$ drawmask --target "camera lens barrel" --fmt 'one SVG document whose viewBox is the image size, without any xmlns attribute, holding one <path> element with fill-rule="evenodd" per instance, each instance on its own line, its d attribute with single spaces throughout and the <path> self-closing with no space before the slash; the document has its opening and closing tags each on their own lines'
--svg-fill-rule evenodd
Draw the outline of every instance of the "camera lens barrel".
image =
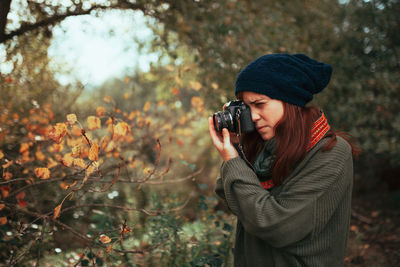
<svg viewBox="0 0 400 267">
<path fill-rule="evenodd" d="M 228 111 L 220 111 L 222 112 L 218 112 L 213 115 L 213 119 L 214 127 L 217 132 L 221 133 L 223 128 L 227 128 L 230 132 L 234 131 L 234 127 L 233 120 L 231 113 Z"/>
</svg>

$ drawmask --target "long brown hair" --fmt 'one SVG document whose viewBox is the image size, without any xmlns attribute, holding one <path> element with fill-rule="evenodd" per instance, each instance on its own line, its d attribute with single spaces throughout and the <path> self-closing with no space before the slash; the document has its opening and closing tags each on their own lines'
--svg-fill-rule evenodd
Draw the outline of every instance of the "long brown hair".
<svg viewBox="0 0 400 267">
<path fill-rule="evenodd" d="M 275 133 L 276 145 L 272 155 L 275 157 L 272 167 L 272 178 L 275 185 L 280 185 L 295 167 L 298 162 L 302 160 L 306 156 L 309 145 L 311 141 L 311 131 L 314 123 L 320 115 L 320 109 L 316 107 L 301 107 L 284 102 L 282 102 L 284 106 L 284 113 L 282 117 L 275 126 Z M 242 140 L 244 153 L 247 159 L 253 164 L 257 155 L 263 147 L 263 140 L 257 131 L 244 135 Z M 346 139 L 352 147 L 352 152 L 356 155 L 362 152 L 350 142 L 349 135 L 331 130 L 325 135 L 331 139 L 323 146 L 322 151 L 327 151 L 332 149 L 337 141 L 336 134 Z"/>
</svg>

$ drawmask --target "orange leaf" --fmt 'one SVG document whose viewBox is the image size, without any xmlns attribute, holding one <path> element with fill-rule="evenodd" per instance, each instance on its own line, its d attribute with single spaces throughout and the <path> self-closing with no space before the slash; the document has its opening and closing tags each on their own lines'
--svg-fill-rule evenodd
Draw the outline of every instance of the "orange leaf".
<svg viewBox="0 0 400 267">
<path fill-rule="evenodd" d="M 94 116 L 89 116 L 87 119 L 88 125 L 88 129 L 91 130 L 97 129 L 101 127 L 101 122 L 99 118 Z"/>
<path fill-rule="evenodd" d="M 1 189 L 3 197 L 4 198 L 8 198 L 6 197 L 10 194 L 9 193 L 11 190 L 10 186 L 2 186 Z"/>
<path fill-rule="evenodd" d="M 62 189 L 66 190 L 76 185 L 77 183 L 77 181 L 75 181 L 70 185 L 64 182 L 61 183 L 60 186 Z"/>
<path fill-rule="evenodd" d="M 112 251 L 113 249 L 113 245 L 111 244 L 106 247 L 106 252 L 108 253 Z"/>
<path fill-rule="evenodd" d="M 107 95 L 103 98 L 104 102 L 109 103 L 110 103 L 112 99 L 111 96 Z"/>
<path fill-rule="evenodd" d="M 10 180 L 12 178 L 13 174 L 9 172 L 4 172 L 3 174 L 3 178 L 6 180 Z"/>
<path fill-rule="evenodd" d="M 130 97 L 130 93 L 125 93 L 124 95 L 124 99 L 128 99 Z"/>
<path fill-rule="evenodd" d="M 72 166 L 74 159 L 71 154 L 72 153 L 67 153 L 67 155 L 66 153 L 62 159 L 62 163 L 66 166 L 68 167 Z"/>
<path fill-rule="evenodd" d="M 2 165 L 3 169 L 7 168 L 13 164 L 13 160 L 12 160 L 8 162 L 7 163 Z"/>
<path fill-rule="evenodd" d="M 195 97 L 197 96 L 193 97 L 192 97 L 191 101 L 191 105 L 196 108 L 198 112 L 202 112 L 204 110 L 204 106 L 203 99 L 199 97 Z"/>
<path fill-rule="evenodd" d="M 67 120 L 70 125 L 72 125 L 76 123 L 77 122 L 77 118 L 76 114 L 68 114 L 67 116 Z"/>
<path fill-rule="evenodd" d="M 55 218 L 59 217 L 62 205 L 62 203 L 55 208 L 54 209 L 53 219 L 57 219 Z"/>
<path fill-rule="evenodd" d="M 62 138 L 66 135 L 67 131 L 67 128 L 65 123 L 57 123 L 50 131 L 48 134 L 48 137 L 52 139 L 54 142 L 59 143 L 61 142 Z"/>
<path fill-rule="evenodd" d="M 38 161 L 42 161 L 45 160 L 45 156 L 39 149 L 35 154 L 36 157 Z"/>
<path fill-rule="evenodd" d="M 202 87 L 202 84 L 200 82 L 196 81 L 191 81 L 189 84 L 191 88 L 195 90 L 195 91 L 199 91 Z"/>
<path fill-rule="evenodd" d="M 128 124 L 125 122 L 120 122 L 115 126 L 114 130 L 114 134 L 117 136 L 125 136 L 129 131 L 130 133 L 130 128 Z"/>
<path fill-rule="evenodd" d="M 146 102 L 143 108 L 143 111 L 147 112 L 149 109 L 151 105 L 151 103 L 150 102 Z"/>
<path fill-rule="evenodd" d="M 0 217 L 0 225 L 5 225 L 7 222 L 7 217 Z"/>
<path fill-rule="evenodd" d="M 175 87 L 173 88 L 172 89 L 172 94 L 174 95 L 178 95 L 179 94 L 179 90 Z"/>
<path fill-rule="evenodd" d="M 47 168 L 35 168 L 34 173 L 35 171 L 36 176 L 41 179 L 49 179 L 50 177 L 50 170 Z"/>
<path fill-rule="evenodd" d="M 99 240 L 104 244 L 110 243 L 111 241 L 111 239 L 106 235 L 101 235 L 100 239 Z"/>
<path fill-rule="evenodd" d="M 5 205 L 6 204 L 0 204 L 0 210 L 4 209 Z"/>
<path fill-rule="evenodd" d="M 73 165 L 76 166 L 83 168 L 86 168 L 86 164 L 84 160 L 80 158 L 76 158 L 78 159 L 73 159 Z"/>
<path fill-rule="evenodd" d="M 25 151 L 29 151 L 29 144 L 27 143 L 21 143 L 19 152 L 22 153 L 27 152 Z"/>
<path fill-rule="evenodd" d="M 103 117 L 105 113 L 105 109 L 102 107 L 97 107 L 96 112 L 96 116 L 101 117 Z"/>
<path fill-rule="evenodd" d="M 90 148 L 89 153 L 89 159 L 93 161 L 97 161 L 98 159 L 99 147 L 97 143 L 98 142 L 94 142 Z"/>
</svg>

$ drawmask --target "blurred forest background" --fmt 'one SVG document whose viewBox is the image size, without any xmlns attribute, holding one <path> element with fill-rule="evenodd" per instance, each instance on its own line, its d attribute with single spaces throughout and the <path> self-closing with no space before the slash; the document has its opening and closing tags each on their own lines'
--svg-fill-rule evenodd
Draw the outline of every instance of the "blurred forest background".
<svg viewBox="0 0 400 267">
<path fill-rule="evenodd" d="M 363 152 L 355 161 L 355 182 L 352 219 L 345 266 L 400 266 L 400 35 L 400 0 L 294 0 L 288 1 L 266 0 L 223 0 L 219 1 L 199 0 L 172 1 L 168 0 L 0 0 L 0 47 L 1 51 L 0 104 L 0 162 L 1 166 L 0 233 L 0 264 L 6 266 L 231 266 L 235 219 L 214 195 L 213 190 L 221 161 L 208 137 L 207 117 L 221 108 L 226 101 L 233 98 L 234 80 L 241 68 L 257 57 L 267 53 L 304 53 L 334 66 L 334 74 L 329 86 L 314 102 L 323 108 L 332 126 L 350 133 L 356 138 Z M 152 59 L 148 68 L 132 67 L 100 84 L 92 85 L 73 74 L 74 59 L 67 52 L 62 60 L 55 61 L 49 53 L 56 31 L 63 31 L 63 23 L 72 18 L 97 17 L 100 30 L 110 11 L 121 17 L 121 26 L 126 32 L 110 31 L 103 38 L 121 38 L 127 47 L 136 47 L 143 62 L 149 54 Z M 125 37 L 138 30 L 135 14 L 140 14 L 151 33 L 147 39 Z"/>
</svg>

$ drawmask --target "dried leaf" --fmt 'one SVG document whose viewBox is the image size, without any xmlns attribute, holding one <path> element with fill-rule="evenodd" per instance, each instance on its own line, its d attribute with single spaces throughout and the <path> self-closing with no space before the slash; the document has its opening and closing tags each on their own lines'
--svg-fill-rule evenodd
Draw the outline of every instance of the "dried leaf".
<svg viewBox="0 0 400 267">
<path fill-rule="evenodd" d="M 22 153 L 27 152 L 25 151 L 29 151 L 29 143 L 21 143 L 19 152 Z"/>
<path fill-rule="evenodd" d="M 68 114 L 67 117 L 68 124 L 72 125 L 76 123 L 77 121 L 77 116 L 74 114 Z"/>
<path fill-rule="evenodd" d="M 0 150 L 0 158 L 1 160 L 4 156 L 4 154 L 2 150 Z"/>
<path fill-rule="evenodd" d="M 202 84 L 200 82 L 196 81 L 193 81 L 189 82 L 190 87 L 194 90 L 197 91 L 198 91 L 202 88 Z"/>
<path fill-rule="evenodd" d="M 97 161 L 98 159 L 99 147 L 97 143 L 98 142 L 94 142 L 90 148 L 89 153 L 89 159 L 93 161 Z"/>
<path fill-rule="evenodd" d="M 105 109 L 103 107 L 99 106 L 98 108 L 97 106 L 96 112 L 96 116 L 99 117 L 103 117 L 105 114 Z"/>
<path fill-rule="evenodd" d="M 62 203 L 55 208 L 54 209 L 53 219 L 55 219 L 59 217 L 62 205 Z"/>
<path fill-rule="evenodd" d="M 106 247 L 106 252 L 109 253 L 113 250 L 113 244 L 111 244 Z"/>
<path fill-rule="evenodd" d="M 86 168 L 86 164 L 84 160 L 80 158 L 76 159 L 73 159 L 73 165 L 76 166 L 83 168 Z"/>
<path fill-rule="evenodd" d="M 125 93 L 123 97 L 125 98 L 123 99 L 128 99 L 129 98 L 131 94 L 129 93 Z"/>
<path fill-rule="evenodd" d="M 107 95 L 103 98 L 103 99 L 105 103 L 110 103 L 112 99 L 111 96 Z"/>
<path fill-rule="evenodd" d="M 204 103 L 202 98 L 195 96 L 196 97 L 192 97 L 191 101 L 191 105 L 195 108 L 196 108 L 198 112 L 202 112 L 204 109 Z"/>
<path fill-rule="evenodd" d="M 35 168 L 35 170 L 34 171 L 36 176 L 41 179 L 49 179 L 50 177 L 50 170 L 47 168 Z"/>
<path fill-rule="evenodd" d="M 20 207 L 25 208 L 26 208 L 27 204 L 26 200 L 22 199 L 23 200 L 18 200 L 17 202 Z"/>
<path fill-rule="evenodd" d="M 67 131 L 67 127 L 65 123 L 57 123 L 50 131 L 48 134 L 48 137 L 52 139 L 55 142 L 59 144 L 64 136 L 66 135 Z"/>
<path fill-rule="evenodd" d="M 16 195 L 16 200 L 20 200 L 24 199 L 26 195 L 25 192 L 21 192 Z"/>
<path fill-rule="evenodd" d="M 99 118 L 94 116 L 89 116 L 87 119 L 88 125 L 88 129 L 91 130 L 97 129 L 101 127 L 101 122 Z"/>
<path fill-rule="evenodd" d="M 11 192 L 11 187 L 9 186 L 2 186 L 1 189 L 2 194 L 3 198 L 7 198 L 9 194 L 10 190 Z"/>
<path fill-rule="evenodd" d="M 99 240 L 104 244 L 110 243 L 111 242 L 111 238 L 110 238 L 106 235 L 103 234 L 103 236 L 102 234 Z"/>
<path fill-rule="evenodd" d="M 0 211 L 5 208 L 5 204 L 0 204 Z"/>
<path fill-rule="evenodd" d="M 0 217 L 0 225 L 5 225 L 7 222 L 7 217 Z"/>
<path fill-rule="evenodd" d="M 10 161 L 9 161 L 6 163 L 2 165 L 3 169 L 5 169 L 12 165 L 13 164 L 13 160 L 12 160 Z"/>
<path fill-rule="evenodd" d="M 172 89 L 172 94 L 176 96 L 177 95 L 179 94 L 179 90 L 175 87 L 173 88 Z"/>
<path fill-rule="evenodd" d="M 13 174 L 9 172 L 4 172 L 3 174 L 3 178 L 6 180 L 10 180 L 12 178 Z"/>
<path fill-rule="evenodd" d="M 150 109 L 151 103 L 150 102 L 146 102 L 143 108 L 143 111 L 146 112 Z"/>
<path fill-rule="evenodd" d="M 71 167 L 73 163 L 74 159 L 71 154 L 72 153 L 67 153 L 67 155 L 66 153 L 62 159 L 63 166 L 64 165 L 68 167 Z"/>
<path fill-rule="evenodd" d="M 130 132 L 130 126 L 125 122 L 120 122 L 115 126 L 114 131 L 114 135 L 117 136 L 124 136 L 128 133 Z"/>
</svg>

